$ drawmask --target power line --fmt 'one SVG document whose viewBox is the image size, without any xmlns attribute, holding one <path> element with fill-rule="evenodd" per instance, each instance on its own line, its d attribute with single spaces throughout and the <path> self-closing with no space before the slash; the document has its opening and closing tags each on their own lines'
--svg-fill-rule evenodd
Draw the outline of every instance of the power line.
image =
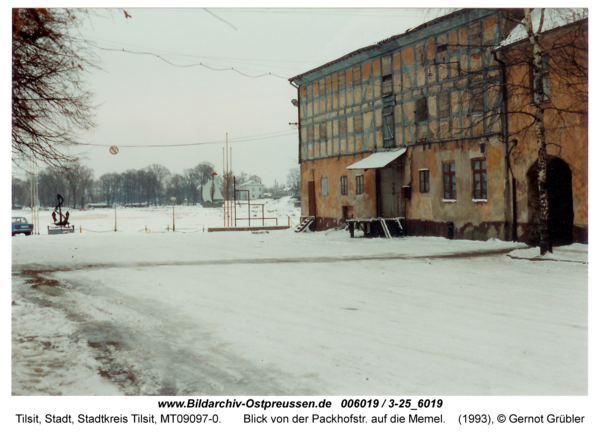
<svg viewBox="0 0 600 434">
<path fill-rule="evenodd" d="M 176 147 L 199 146 L 218 144 L 223 144 L 226 140 L 217 140 L 219 141 L 202 142 L 182 144 L 147 145 L 125 145 L 103 144 L 92 144 L 94 143 L 82 144 L 85 146 L 104 147 L 117 146 L 120 148 L 144 148 L 167 147 Z M 292 136 L 292 135 L 297 136 L 297 131 L 290 132 L 286 129 L 284 134 L 280 134 L 284 132 L 283 131 L 243 137 L 236 139 L 229 139 L 228 143 L 240 143 L 259 140 L 264 140 L 281 137 Z"/>
<path fill-rule="evenodd" d="M 203 8 L 206 12 L 214 16 L 214 17 L 227 24 L 231 27 L 237 31 L 238 29 L 228 22 L 221 18 L 216 15 L 207 9 L 205 8 Z"/>
<path fill-rule="evenodd" d="M 382 8 L 372 9 L 343 8 L 335 9 L 308 9 L 300 8 L 278 9 L 268 9 L 230 8 L 222 10 L 229 12 L 254 13 L 274 13 L 283 14 L 306 15 L 337 16 L 368 17 L 401 18 L 422 18 L 424 14 L 403 14 L 399 15 L 393 14 L 377 14 L 365 13 L 368 11 L 395 11 L 403 9 L 401 8 L 386 9 Z M 358 13 L 346 13 L 351 11 L 355 11 Z M 340 13 L 336 11 L 344 11 L 344 13 Z"/>
<path fill-rule="evenodd" d="M 231 61 L 239 64 L 246 65 L 257 66 L 262 68 L 269 67 L 269 65 L 261 65 L 260 62 L 277 62 L 305 64 L 311 64 L 318 65 L 328 62 L 326 61 L 300 61 L 286 60 L 264 59 L 240 58 L 231 57 L 203 56 L 179 53 L 167 50 L 155 49 L 149 47 L 131 44 L 117 42 L 99 38 L 94 38 L 94 40 L 85 41 L 97 48 L 103 49 L 97 45 L 96 41 L 100 41 L 112 44 L 119 44 L 119 45 L 146 49 L 155 51 L 155 52 L 167 54 L 176 57 L 203 59 L 208 59 L 220 61 Z M 297 71 L 298 67 L 290 67 L 273 65 L 272 67 L 279 69 L 283 69 Z M 247 70 L 257 71 L 256 69 L 248 68 L 244 68 Z M 122 51 L 122 49 L 112 49 L 116 51 Z M 104 49 L 108 50 L 110 49 L 105 47 Z"/>
<path fill-rule="evenodd" d="M 195 55 L 175 52 L 173 51 L 158 49 L 140 45 L 124 43 L 100 38 L 94 38 L 93 40 L 89 40 L 86 42 L 99 41 L 117 44 L 131 47 L 147 49 L 171 55 L 204 59 L 220 60 L 241 61 L 268 62 L 293 63 L 298 63 L 302 64 L 309 63 L 316 63 L 320 64 L 328 62 L 330 59 L 318 61 L 312 60 L 292 60 L 270 59 L 242 58 L 231 57 L 209 56 Z"/>
<path fill-rule="evenodd" d="M 238 73 L 246 77 L 251 78 L 258 78 L 266 76 L 272 76 L 286 80 L 288 80 L 288 78 L 270 72 L 258 75 L 249 75 L 242 72 L 232 67 L 230 68 L 214 68 L 209 66 L 202 63 L 198 63 L 185 65 L 179 65 L 171 62 L 167 60 L 159 55 L 153 53 L 147 52 L 136 52 L 128 50 L 122 49 L 114 49 L 102 47 L 92 43 L 91 41 L 86 41 L 91 45 L 99 49 L 106 51 L 110 51 L 121 52 L 130 54 L 143 55 L 147 55 L 155 57 L 173 66 L 181 68 L 186 68 L 195 66 L 199 66 L 216 71 L 233 71 Z"/>
</svg>

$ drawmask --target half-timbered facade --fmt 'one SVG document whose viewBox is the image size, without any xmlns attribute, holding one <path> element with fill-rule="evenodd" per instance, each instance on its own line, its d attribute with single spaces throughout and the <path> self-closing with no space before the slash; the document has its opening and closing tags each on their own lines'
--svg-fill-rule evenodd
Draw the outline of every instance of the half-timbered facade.
<svg viewBox="0 0 600 434">
<path fill-rule="evenodd" d="M 315 217 L 313 229 L 322 230 L 341 225 L 349 219 L 401 218 L 407 233 L 415 235 L 432 235 L 471 239 L 511 239 L 512 223 L 508 157 L 508 134 L 503 66 L 495 50 L 523 16 L 522 10 L 464 9 L 434 20 L 401 34 L 363 48 L 289 80 L 298 90 L 300 135 L 299 144 L 299 159 L 301 166 L 302 215 Z"/>
</svg>

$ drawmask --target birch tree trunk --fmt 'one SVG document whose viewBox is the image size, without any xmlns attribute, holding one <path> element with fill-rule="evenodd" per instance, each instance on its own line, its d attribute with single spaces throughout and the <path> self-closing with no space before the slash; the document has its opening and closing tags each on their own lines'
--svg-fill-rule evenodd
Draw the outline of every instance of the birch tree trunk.
<svg viewBox="0 0 600 434">
<path fill-rule="evenodd" d="M 552 253 L 552 241 L 550 236 L 548 195 L 546 187 L 547 167 L 547 154 L 545 137 L 544 116 L 544 105 L 543 70 L 543 57 L 540 42 L 540 36 L 544 18 L 544 8 L 541 12 L 540 27 L 534 32 L 531 15 L 531 9 L 525 8 L 525 25 L 531 47 L 533 54 L 533 88 L 534 96 L 533 100 L 535 108 L 535 122 L 538 147 L 538 182 L 540 205 L 540 239 L 539 243 L 540 251 L 540 255 L 544 255 L 548 252 Z"/>
</svg>

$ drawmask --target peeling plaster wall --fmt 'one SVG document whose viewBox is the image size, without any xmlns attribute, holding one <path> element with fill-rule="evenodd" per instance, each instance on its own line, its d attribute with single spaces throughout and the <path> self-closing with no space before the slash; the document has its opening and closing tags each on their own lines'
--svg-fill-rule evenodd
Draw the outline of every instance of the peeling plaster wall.
<svg viewBox="0 0 600 434">
<path fill-rule="evenodd" d="M 561 65 L 551 63 L 549 78 L 550 98 L 555 106 L 584 111 L 585 114 L 559 112 L 553 109 L 549 103 L 546 107 L 544 117 L 548 158 L 557 157 L 567 163 L 572 172 L 573 218 L 573 241 L 587 243 L 588 233 L 588 129 L 587 106 L 579 100 L 577 89 L 566 89 L 560 80 Z M 507 104 L 510 139 L 518 139 L 518 145 L 511 154 L 511 163 L 517 186 L 517 215 L 519 240 L 526 241 L 531 209 L 528 204 L 529 186 L 527 180 L 527 172 L 533 165 L 537 165 L 538 147 L 535 128 L 532 124 L 532 117 L 524 113 L 534 114 L 535 109 L 531 102 L 531 96 L 529 90 L 529 69 L 526 65 L 511 66 L 507 71 L 509 95 Z M 553 45 L 559 45 L 559 39 L 565 37 L 568 31 L 560 30 L 544 39 L 544 48 L 548 49 Z M 515 57 L 521 55 L 522 46 L 503 52 L 509 65 Z M 587 38 L 587 24 L 586 31 L 581 37 Z"/>
<path fill-rule="evenodd" d="M 411 147 L 407 156 L 405 179 L 412 187 L 412 197 L 408 206 L 407 219 L 409 231 L 416 235 L 425 235 L 417 222 L 431 222 L 442 228 L 449 222 L 454 223 L 455 238 L 474 239 L 484 239 L 493 238 L 508 239 L 504 201 L 505 197 L 504 174 L 505 170 L 503 144 L 498 135 L 485 141 L 485 153 L 480 152 L 479 141 L 467 140 L 428 144 Z M 473 200 L 473 181 L 472 160 L 485 158 L 487 167 L 487 200 Z M 457 196 L 456 200 L 444 200 L 443 162 L 455 162 L 455 167 Z M 420 193 L 419 169 L 429 169 L 429 192 Z"/>
<path fill-rule="evenodd" d="M 412 185 L 412 199 L 406 202 L 406 216 L 409 233 L 421 234 L 421 228 L 433 228 L 431 235 L 445 235 L 445 224 L 450 221 L 454 222 L 456 238 L 486 239 L 492 237 L 507 239 L 507 192 L 505 188 L 505 161 L 501 113 L 502 101 L 500 65 L 494 59 L 491 50 L 516 24 L 505 20 L 500 10 L 466 9 L 359 51 L 292 79 L 300 88 L 300 150 L 302 181 L 302 215 L 308 215 L 308 180 L 315 180 L 318 223 L 316 229 L 324 229 L 340 222 L 343 216 L 342 206 L 353 206 L 354 217 L 371 218 L 377 215 L 376 170 L 369 170 L 364 174 L 365 194 L 355 196 L 355 173 L 347 173 L 346 167 L 383 147 L 409 147 L 403 183 Z M 473 179 L 471 160 L 486 157 L 488 180 L 488 200 L 476 202 L 472 201 Z M 455 160 L 458 194 L 456 202 L 443 202 L 442 163 Z M 418 167 L 430 169 L 430 192 L 419 194 Z M 348 176 L 348 197 L 339 195 L 339 177 Z M 328 177 L 328 195 L 323 198 L 320 191 L 322 176 Z M 478 142 L 486 142 L 486 155 L 480 154 Z"/>
<path fill-rule="evenodd" d="M 364 158 L 370 154 L 357 154 L 355 155 L 345 156 L 302 162 L 301 167 L 301 210 L 302 216 L 308 216 L 308 202 L 309 198 L 308 185 L 308 180 L 314 180 L 317 215 L 326 221 L 326 225 L 317 223 L 317 231 L 343 224 L 343 206 L 352 207 L 353 217 L 364 218 L 376 217 L 376 178 L 374 170 L 349 170 L 345 168 Z M 364 194 L 356 194 L 356 175 L 363 175 Z M 341 176 L 347 176 L 348 190 L 347 195 L 341 195 Z M 327 196 L 322 195 L 322 178 L 327 178 Z"/>
</svg>

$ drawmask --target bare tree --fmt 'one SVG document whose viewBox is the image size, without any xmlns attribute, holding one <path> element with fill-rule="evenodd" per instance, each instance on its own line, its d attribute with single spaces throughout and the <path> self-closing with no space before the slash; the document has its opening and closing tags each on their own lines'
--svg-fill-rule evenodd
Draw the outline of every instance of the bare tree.
<svg viewBox="0 0 600 434">
<path fill-rule="evenodd" d="M 193 170 L 195 171 L 197 178 L 199 184 L 197 186 L 197 190 L 201 192 L 204 185 L 210 181 L 213 177 L 213 173 L 215 173 L 215 166 L 211 163 L 204 161 L 196 166 Z"/>
<path fill-rule="evenodd" d="M 89 199 L 91 203 L 96 203 L 102 201 L 102 182 L 98 179 L 93 181 L 92 187 L 88 190 L 89 192 Z"/>
<path fill-rule="evenodd" d="M 82 177 L 90 175 L 86 173 L 84 176 L 84 172 L 88 172 L 89 170 L 76 161 L 75 163 L 71 163 L 63 169 L 63 176 L 67 186 L 70 191 L 69 199 L 68 203 L 70 203 L 72 207 L 76 207 L 78 192 L 82 195 Z"/>
<path fill-rule="evenodd" d="M 549 235 L 549 213 L 548 196 L 546 186 L 546 178 L 547 156 L 544 121 L 544 100 L 543 73 L 543 57 L 540 43 L 540 39 L 544 18 L 544 9 L 541 10 L 541 17 L 538 30 L 534 30 L 531 15 L 531 9 L 525 8 L 525 18 L 524 22 L 533 54 L 533 88 L 535 112 L 535 116 L 534 120 L 538 145 L 538 182 L 541 212 L 540 215 L 540 254 L 543 255 L 548 252 L 552 252 L 552 241 Z"/>
<path fill-rule="evenodd" d="M 38 173 L 38 188 L 40 204 L 43 206 L 56 206 L 56 198 L 57 194 L 61 194 L 64 198 L 68 196 L 68 191 L 63 172 L 60 168 L 54 167 L 49 167 Z"/>
<path fill-rule="evenodd" d="M 102 196 L 104 201 L 109 207 L 115 202 L 116 194 L 116 189 L 117 183 L 116 181 L 117 173 L 106 173 L 100 177 L 99 181 L 101 182 L 102 188 Z"/>
<path fill-rule="evenodd" d="M 261 184 L 262 183 L 262 179 L 258 176 L 256 175 L 251 175 L 250 177 L 249 175 L 248 181 L 251 182 L 257 183 Z"/>
<path fill-rule="evenodd" d="M 93 189 L 94 179 L 94 174 L 93 169 L 89 168 L 83 165 L 80 172 L 80 185 L 81 189 L 80 192 L 80 208 L 84 208 L 85 202 L 86 197 L 90 198 Z"/>
<path fill-rule="evenodd" d="M 511 47 L 503 58 L 507 73 L 507 93 L 512 96 L 509 102 L 509 115 L 519 115 L 518 127 L 510 134 L 518 135 L 534 129 L 538 152 L 537 167 L 537 188 L 539 192 L 539 246 L 541 255 L 551 252 L 553 243 L 550 224 L 549 192 L 547 185 L 548 145 L 560 146 L 548 137 L 556 137 L 556 130 L 569 125 L 583 125 L 587 123 L 588 103 L 588 64 L 587 11 L 579 9 L 543 9 L 534 10 L 525 8 L 524 19 L 519 23 L 525 31 L 526 35 L 521 41 Z"/>
<path fill-rule="evenodd" d="M 176 204 L 179 205 L 183 203 L 185 195 L 185 180 L 181 175 L 177 174 L 171 177 L 167 191 L 167 196 L 176 198 Z"/>
<path fill-rule="evenodd" d="M 12 208 L 16 207 L 18 205 L 22 206 L 26 203 L 27 193 L 27 183 L 19 178 L 12 176 Z"/>
<path fill-rule="evenodd" d="M 249 181 L 249 177 L 248 173 L 242 171 L 240 174 L 236 176 L 236 184 L 238 185 L 242 185 Z"/>
<path fill-rule="evenodd" d="M 287 183 L 289 187 L 293 190 L 294 194 L 299 194 L 300 192 L 301 180 L 299 167 L 292 167 L 288 173 L 287 178 Z"/>
<path fill-rule="evenodd" d="M 65 154 L 62 148 L 77 144 L 76 132 L 94 127 L 93 116 L 92 93 L 85 88 L 84 73 L 97 68 L 97 59 L 90 47 L 77 32 L 88 12 L 81 9 L 23 9 L 13 9 L 12 18 L 12 141 L 13 161 L 18 165 L 31 158 L 50 165 L 60 165 L 77 160 Z"/>
<path fill-rule="evenodd" d="M 167 186 L 167 183 L 170 178 L 170 171 L 164 166 L 157 164 L 152 164 L 145 169 L 151 199 L 154 203 L 155 206 L 161 203 L 164 197 L 164 193 Z"/>
<path fill-rule="evenodd" d="M 539 227 L 536 223 L 535 233 L 539 233 L 539 239 L 530 239 L 538 243 L 542 255 L 552 251 L 552 240 L 549 221 L 549 207 L 546 175 L 548 158 L 547 145 L 559 146 L 551 137 L 556 137 L 557 131 L 567 125 L 587 123 L 588 103 L 588 64 L 587 11 L 580 9 L 513 9 L 503 11 L 511 34 L 500 43 L 481 44 L 481 36 L 474 35 L 476 44 L 448 46 L 450 51 L 455 51 L 454 47 L 473 49 L 482 52 L 493 51 L 493 61 L 475 68 L 462 59 L 430 65 L 430 74 L 443 74 L 464 77 L 474 82 L 469 89 L 460 93 L 459 105 L 471 107 L 476 114 L 457 132 L 465 136 L 471 135 L 470 130 L 486 131 L 501 123 L 501 114 L 505 115 L 508 120 L 505 140 L 514 144 L 508 152 L 507 170 L 511 170 L 510 157 L 521 160 L 525 140 L 518 141 L 513 139 L 533 136 L 537 144 L 537 188 L 539 192 Z M 448 106 L 448 100 L 440 100 L 440 111 Z M 481 80 L 482 75 L 501 78 Z M 550 97 L 550 75 L 552 79 L 552 97 Z"/>
</svg>

